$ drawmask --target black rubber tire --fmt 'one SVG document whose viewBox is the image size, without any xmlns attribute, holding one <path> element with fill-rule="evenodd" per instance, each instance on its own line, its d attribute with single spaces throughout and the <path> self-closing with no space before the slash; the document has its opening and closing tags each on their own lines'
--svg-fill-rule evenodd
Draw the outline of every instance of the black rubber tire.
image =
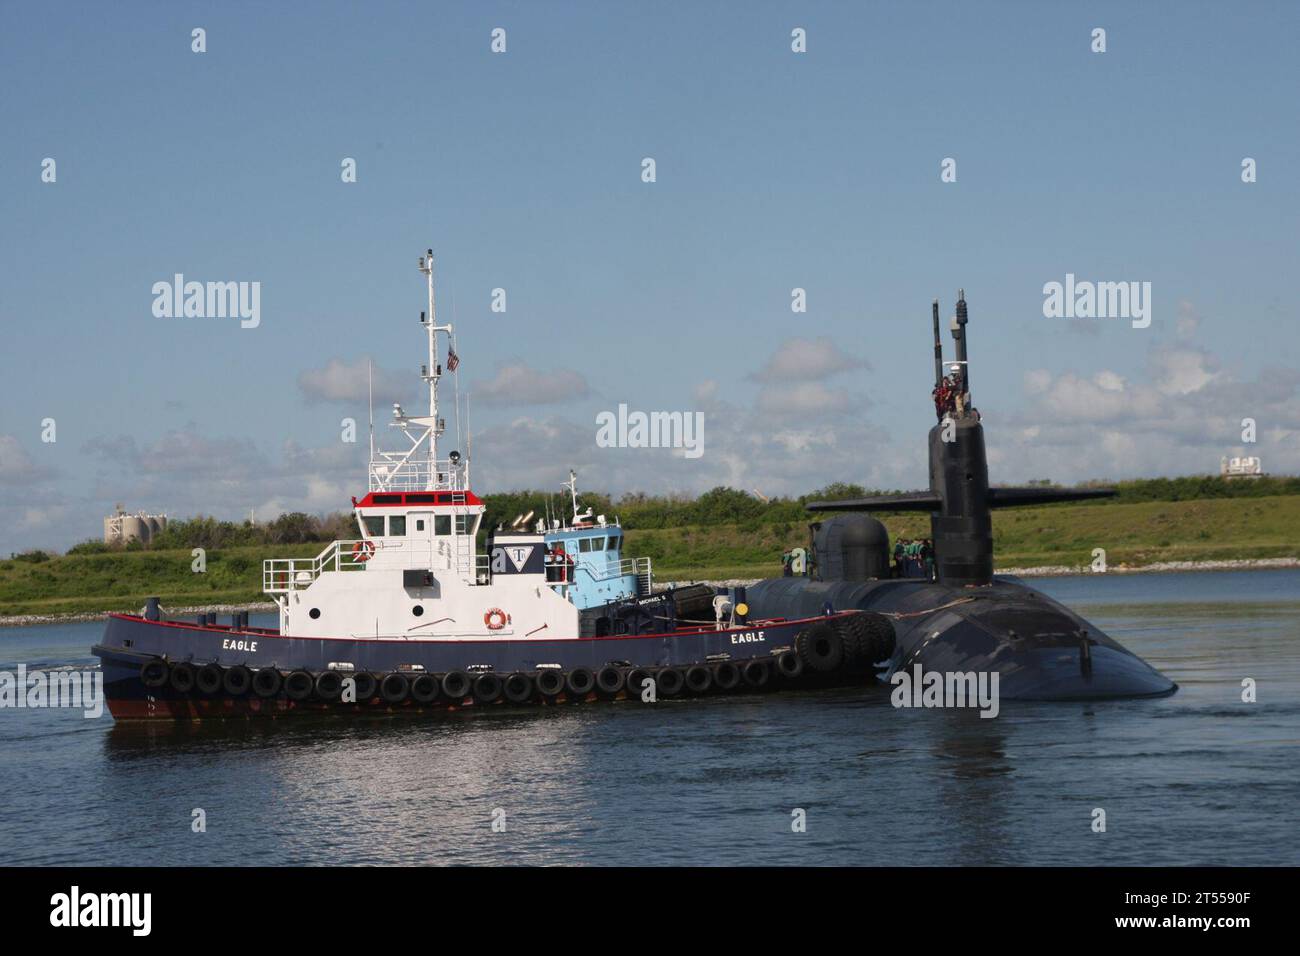
<svg viewBox="0 0 1300 956">
<path fill-rule="evenodd" d="M 896 647 L 896 632 L 893 622 L 888 618 L 882 615 L 871 613 L 862 615 L 867 621 L 871 642 L 871 655 L 868 662 L 873 663 L 891 658 Z"/>
<path fill-rule="evenodd" d="M 771 667 L 766 659 L 757 658 L 746 661 L 742 667 L 742 675 L 746 685 L 755 689 L 761 689 L 767 686 L 771 677 Z"/>
<path fill-rule="evenodd" d="M 873 642 L 868 622 L 864 614 L 858 613 L 843 617 L 836 621 L 835 625 L 841 637 L 846 662 L 870 662 Z"/>
<path fill-rule="evenodd" d="M 486 672 L 478 675 L 473 682 L 473 695 L 476 702 L 484 704 L 494 703 L 502 698 L 503 692 L 503 682 L 499 676 L 491 672 Z"/>
<path fill-rule="evenodd" d="M 596 686 L 599 693 L 607 697 L 614 697 L 624 689 L 626 681 L 626 671 L 622 668 L 612 665 L 606 665 L 599 670 L 596 675 Z"/>
<path fill-rule="evenodd" d="M 167 663 L 160 658 L 155 658 L 144 663 L 140 670 L 140 679 L 144 687 L 151 689 L 161 688 L 169 682 L 169 672 Z"/>
<path fill-rule="evenodd" d="M 273 668 L 260 668 L 254 673 L 252 687 L 254 694 L 259 697 L 265 699 L 276 696 L 282 688 L 283 678 L 279 671 Z"/>
<path fill-rule="evenodd" d="M 833 627 L 825 623 L 819 623 L 800 632 L 795 639 L 795 648 L 807 668 L 823 673 L 831 672 L 842 666 L 845 660 L 844 645 L 840 635 Z"/>
<path fill-rule="evenodd" d="M 706 694 L 713 688 L 713 676 L 708 666 L 696 664 L 687 668 L 684 679 L 687 690 L 694 694 Z"/>
<path fill-rule="evenodd" d="M 243 665 L 234 665 L 224 671 L 222 684 L 224 692 L 231 697 L 243 697 L 249 692 L 252 682 L 252 673 L 249 668 Z"/>
<path fill-rule="evenodd" d="M 289 700 L 304 701 L 311 695 L 314 687 L 314 680 L 311 674 L 304 670 L 295 670 L 284 680 L 284 691 Z"/>
<path fill-rule="evenodd" d="M 787 650 L 778 655 L 776 661 L 777 669 L 783 679 L 796 680 L 803 674 L 804 668 L 802 659 L 793 650 Z"/>
<path fill-rule="evenodd" d="M 537 671 L 535 681 L 539 693 L 545 698 L 553 699 L 565 690 L 565 678 L 563 672 L 556 668 L 545 668 Z"/>
<path fill-rule="evenodd" d="M 584 700 L 594 690 L 596 683 L 595 676 L 590 669 L 583 667 L 578 667 L 568 673 L 565 678 L 566 697 L 575 702 Z"/>
<path fill-rule="evenodd" d="M 678 667 L 663 667 L 655 675 L 658 696 L 667 697 L 674 697 L 680 694 L 684 688 L 685 680 L 683 673 Z"/>
<path fill-rule="evenodd" d="M 742 679 L 740 669 L 734 662 L 725 661 L 713 665 L 713 684 L 720 691 L 725 692 L 733 690 L 741 683 Z"/>
<path fill-rule="evenodd" d="M 522 704 L 531 700 L 534 694 L 534 682 L 530 675 L 520 672 L 516 672 L 509 675 L 503 683 L 503 692 L 506 699 L 513 704 Z"/>
<path fill-rule="evenodd" d="M 653 680 L 653 673 L 645 668 L 632 668 L 627 672 L 625 680 L 625 687 L 628 697 L 639 699 L 643 692 L 645 680 Z"/>
<path fill-rule="evenodd" d="M 222 668 L 214 663 L 207 663 L 198 668 L 195 673 L 195 689 L 206 697 L 221 691 L 223 675 Z"/>
<path fill-rule="evenodd" d="M 441 686 L 444 695 L 450 703 L 461 703 L 471 692 L 471 682 L 469 676 L 463 671 L 454 670 L 446 673 L 442 679 Z"/>
<path fill-rule="evenodd" d="M 316 675 L 314 682 L 314 689 L 317 696 L 322 700 L 331 702 L 336 701 L 342 696 L 343 675 L 336 671 L 328 670 Z"/>
<path fill-rule="evenodd" d="M 385 675 L 380 682 L 380 695 L 387 704 L 394 705 L 399 704 L 405 701 L 409 695 L 410 689 L 410 681 L 404 673 L 392 672 Z"/>
<path fill-rule="evenodd" d="M 355 702 L 359 704 L 367 703 L 377 695 L 379 681 L 371 672 L 358 672 L 353 675 L 355 690 Z"/>
<path fill-rule="evenodd" d="M 438 679 L 432 674 L 425 673 L 417 676 L 410 682 L 410 696 L 417 703 L 423 705 L 432 704 L 439 696 L 441 689 Z"/>
<path fill-rule="evenodd" d="M 179 662 L 172 665 L 169 674 L 169 682 L 173 690 L 179 693 L 186 694 L 193 690 L 195 685 L 195 669 L 191 664 L 184 662 Z"/>
</svg>

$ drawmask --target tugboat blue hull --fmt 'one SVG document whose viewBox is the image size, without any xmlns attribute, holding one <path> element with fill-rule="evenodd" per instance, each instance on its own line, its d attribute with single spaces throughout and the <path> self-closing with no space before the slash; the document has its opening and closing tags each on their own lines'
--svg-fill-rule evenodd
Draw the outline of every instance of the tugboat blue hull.
<svg viewBox="0 0 1300 956">
<path fill-rule="evenodd" d="M 560 639 L 410 640 L 292 637 L 267 629 L 150 620 L 134 615 L 110 615 L 102 642 L 92 650 L 101 660 L 109 709 L 116 719 L 167 718 L 190 719 L 317 710 L 419 708 L 415 700 L 385 701 L 377 693 L 350 707 L 312 692 L 295 701 L 280 691 L 261 698 L 250 690 L 240 694 L 177 687 L 171 682 L 147 687 L 141 670 L 151 662 L 175 665 L 276 671 L 283 677 L 298 671 L 315 677 L 324 673 L 419 676 L 460 672 L 472 681 L 479 674 L 535 676 L 548 669 L 565 675 L 582 668 L 594 674 L 612 666 L 627 674 L 637 668 L 652 677 L 672 668 L 684 673 L 694 666 L 707 667 L 715 679 L 723 661 L 736 665 L 744 675 L 735 687 L 705 689 L 763 689 L 796 683 L 779 668 L 781 655 L 791 654 L 798 633 L 825 619 L 780 621 L 725 629 L 695 628 L 657 634 Z M 826 674 L 799 674 L 797 683 L 818 685 L 872 682 L 876 671 L 866 661 Z M 449 697 L 445 693 L 426 703 L 444 708 L 475 703 L 474 694 Z M 659 697 L 691 693 L 689 685 L 675 692 L 659 681 Z M 571 700 L 600 693 L 595 687 L 589 693 L 552 695 Z M 544 699 L 546 695 L 532 694 L 530 700 Z"/>
</svg>

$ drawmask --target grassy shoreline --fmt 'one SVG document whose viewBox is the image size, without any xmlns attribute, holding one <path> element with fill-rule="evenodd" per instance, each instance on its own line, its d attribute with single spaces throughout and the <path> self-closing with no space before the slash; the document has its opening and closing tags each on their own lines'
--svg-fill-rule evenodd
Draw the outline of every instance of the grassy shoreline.
<svg viewBox="0 0 1300 956">
<path fill-rule="evenodd" d="M 1217 569 L 1227 562 L 1271 562 L 1300 559 L 1300 495 L 1269 497 L 1059 505 L 1003 511 L 994 513 L 995 561 L 1000 572 L 1033 575 L 1087 572 L 1095 548 L 1104 548 L 1110 571 Z M 269 557 L 307 557 L 321 552 L 322 543 L 208 549 L 206 573 L 194 574 L 190 550 L 144 551 L 65 555 L 40 562 L 0 560 L 0 626 L 32 619 L 59 620 L 141 608 L 147 596 L 156 595 L 172 610 L 265 605 L 260 589 L 261 561 Z M 802 523 L 741 523 L 627 530 L 626 555 L 652 557 L 657 580 L 750 580 L 779 574 L 779 556 L 783 549 L 807 544 L 807 529 Z M 884 516 L 892 539 L 928 535 L 928 515 Z"/>
</svg>

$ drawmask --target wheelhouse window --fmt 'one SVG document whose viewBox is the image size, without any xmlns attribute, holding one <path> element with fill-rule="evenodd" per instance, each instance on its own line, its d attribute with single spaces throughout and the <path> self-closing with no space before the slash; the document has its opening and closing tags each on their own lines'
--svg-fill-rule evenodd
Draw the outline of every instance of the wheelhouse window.
<svg viewBox="0 0 1300 956">
<path fill-rule="evenodd" d="M 455 515 L 455 526 L 458 534 L 465 534 L 469 533 L 469 527 L 472 519 L 470 515 L 462 515 Z"/>
<path fill-rule="evenodd" d="M 617 551 L 621 550 L 622 544 L 622 535 L 611 535 L 608 540 L 608 550 L 613 551 Z"/>
<path fill-rule="evenodd" d="M 434 531 L 435 535 L 443 536 L 451 534 L 451 515 L 436 515 L 434 518 Z"/>
<path fill-rule="evenodd" d="M 589 553 L 592 549 L 591 545 L 592 543 L 590 538 L 583 538 L 578 541 L 580 553 Z"/>
<path fill-rule="evenodd" d="M 603 551 L 605 547 L 605 543 L 606 539 L 603 537 L 600 537 L 591 539 L 591 549 L 594 551 Z"/>
<path fill-rule="evenodd" d="M 406 528 L 407 520 L 405 515 L 400 516 L 389 516 L 388 521 L 388 534 L 391 536 L 404 536 L 406 533 Z"/>
<path fill-rule="evenodd" d="M 368 537 L 377 537 L 384 536 L 384 516 L 364 516 L 362 520 Z"/>
</svg>

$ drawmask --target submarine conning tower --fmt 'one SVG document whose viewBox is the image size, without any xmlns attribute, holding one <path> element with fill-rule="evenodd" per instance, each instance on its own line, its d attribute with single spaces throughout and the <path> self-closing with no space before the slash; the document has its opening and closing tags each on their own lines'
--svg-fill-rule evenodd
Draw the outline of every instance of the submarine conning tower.
<svg viewBox="0 0 1300 956">
<path fill-rule="evenodd" d="M 930 489 L 938 498 L 939 509 L 931 518 L 936 577 L 940 582 L 956 586 L 977 586 L 991 583 L 993 574 L 993 547 L 991 515 L 988 498 L 988 471 L 983 429 L 978 412 L 971 405 L 968 356 L 965 330 L 969 318 L 963 290 L 959 290 L 956 310 L 951 326 L 956 358 L 949 375 L 944 375 L 938 299 L 932 305 L 935 340 L 936 383 L 933 393 L 939 422 L 929 432 L 929 453 Z"/>
<path fill-rule="evenodd" d="M 808 511 L 926 511 L 931 513 L 931 539 L 934 547 L 935 577 L 940 583 L 955 587 L 978 587 L 993 583 L 993 543 L 991 510 L 995 508 L 1082 500 L 1113 496 L 1113 489 L 1067 489 L 1048 487 L 990 487 L 984 436 L 980 413 L 972 406 L 966 331 L 969 316 L 963 290 L 959 290 L 955 313 L 949 327 L 954 341 L 954 362 L 944 364 L 938 300 L 932 301 L 935 383 L 932 395 L 938 422 L 929 432 L 929 491 L 810 503 Z"/>
<path fill-rule="evenodd" d="M 938 498 L 939 510 L 931 514 L 931 537 L 934 546 L 936 578 L 941 582 L 955 586 L 991 584 L 993 573 L 993 543 L 991 513 L 988 500 L 988 474 L 983 429 L 978 419 L 966 418 L 937 424 L 929 433 L 930 488 Z"/>
</svg>

